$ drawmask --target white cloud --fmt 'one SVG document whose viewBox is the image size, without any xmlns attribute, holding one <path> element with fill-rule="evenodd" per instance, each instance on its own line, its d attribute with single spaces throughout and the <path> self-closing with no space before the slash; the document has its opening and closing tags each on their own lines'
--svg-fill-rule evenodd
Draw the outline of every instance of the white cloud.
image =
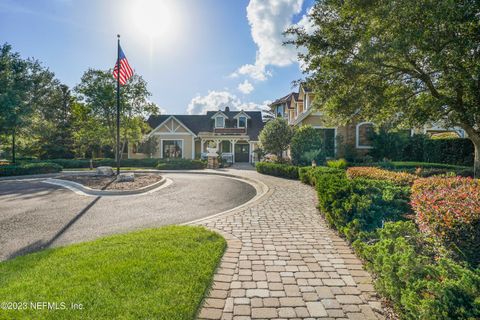
<svg viewBox="0 0 480 320">
<path fill-rule="evenodd" d="M 223 110 L 228 106 L 232 110 L 259 111 L 263 111 L 268 109 L 268 105 L 271 101 L 264 101 L 261 105 L 253 102 L 244 102 L 240 100 L 237 96 L 227 91 L 213 91 L 215 90 L 207 92 L 209 93 L 205 96 L 197 96 L 192 99 L 189 104 L 187 108 L 187 114 L 203 114 L 208 111 L 212 111 Z"/>
<path fill-rule="evenodd" d="M 312 13 L 314 9 L 314 7 L 310 7 L 312 8 L 308 9 L 306 14 L 301 18 L 299 22 L 295 24 L 295 26 L 303 28 L 307 34 L 313 34 L 317 28 L 311 19 L 310 16 Z"/>
<path fill-rule="evenodd" d="M 248 94 L 252 92 L 254 89 L 253 85 L 247 80 L 243 81 L 245 82 L 239 84 L 237 88 L 238 88 L 238 90 L 244 94 Z"/>
<path fill-rule="evenodd" d="M 251 32 L 253 40 L 258 48 L 256 55 L 256 60 L 254 64 L 247 64 L 242 66 L 232 74 L 232 76 L 247 75 L 256 80 L 263 81 L 267 79 L 271 74 L 267 69 L 268 65 L 281 67 L 289 65 L 297 60 L 297 50 L 292 46 L 283 46 L 284 38 L 283 33 L 288 27 L 292 25 L 292 20 L 295 15 L 301 12 L 303 0 L 250 0 L 247 10 L 247 18 L 251 27 Z"/>
</svg>

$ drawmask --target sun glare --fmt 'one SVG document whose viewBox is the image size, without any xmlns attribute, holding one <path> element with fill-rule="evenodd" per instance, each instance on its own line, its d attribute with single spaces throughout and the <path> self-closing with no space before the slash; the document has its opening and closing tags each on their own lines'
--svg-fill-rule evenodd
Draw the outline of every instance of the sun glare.
<svg viewBox="0 0 480 320">
<path fill-rule="evenodd" d="M 126 14 L 128 15 L 134 29 L 138 33 L 147 37 L 151 40 L 170 41 L 177 31 L 180 26 L 178 22 L 179 20 L 179 13 L 175 3 L 175 1 L 163 0 L 137 0 L 131 2 L 131 6 L 127 10 Z"/>
</svg>

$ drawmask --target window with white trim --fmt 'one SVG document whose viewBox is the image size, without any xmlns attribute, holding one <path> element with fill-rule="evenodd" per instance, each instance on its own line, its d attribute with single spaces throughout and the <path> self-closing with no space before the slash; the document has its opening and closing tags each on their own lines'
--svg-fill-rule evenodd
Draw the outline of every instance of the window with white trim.
<svg viewBox="0 0 480 320">
<path fill-rule="evenodd" d="M 225 126 L 225 118 L 221 116 L 217 116 L 215 119 L 215 127 L 218 128 L 224 128 Z"/>
<path fill-rule="evenodd" d="M 183 140 L 163 140 L 162 147 L 163 148 L 162 152 L 163 158 L 182 158 L 183 152 Z"/>
<path fill-rule="evenodd" d="M 374 132 L 374 124 L 371 122 L 361 122 L 356 125 L 356 148 L 361 149 L 369 149 L 373 148 L 372 143 L 372 136 Z"/>
<path fill-rule="evenodd" d="M 238 128 L 246 128 L 247 126 L 247 118 L 245 116 L 241 116 L 239 117 L 238 118 Z"/>
</svg>

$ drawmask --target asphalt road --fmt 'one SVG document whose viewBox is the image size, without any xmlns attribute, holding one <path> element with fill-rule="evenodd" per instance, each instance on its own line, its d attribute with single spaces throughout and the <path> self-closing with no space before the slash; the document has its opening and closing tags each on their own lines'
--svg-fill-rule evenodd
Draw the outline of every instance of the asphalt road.
<svg viewBox="0 0 480 320">
<path fill-rule="evenodd" d="M 122 197 L 117 196 L 101 197 L 82 196 L 63 188 L 38 181 L 0 181 L 0 261 L 16 256 L 48 247 L 89 240 L 105 235 L 158 226 L 188 222 L 233 208 L 255 197 L 255 189 L 247 183 L 221 176 L 211 175 L 170 173 L 163 176 L 173 180 L 173 184 L 150 194 Z"/>
</svg>

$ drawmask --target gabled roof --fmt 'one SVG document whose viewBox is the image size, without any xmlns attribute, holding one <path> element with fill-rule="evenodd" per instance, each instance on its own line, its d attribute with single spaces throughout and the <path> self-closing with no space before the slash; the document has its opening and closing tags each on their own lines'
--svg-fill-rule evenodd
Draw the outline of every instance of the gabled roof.
<svg viewBox="0 0 480 320">
<path fill-rule="evenodd" d="M 155 129 L 170 117 L 173 116 L 186 126 L 191 131 L 196 135 L 201 132 L 213 132 L 214 123 L 211 119 L 218 111 L 209 111 L 203 115 L 151 115 L 147 121 L 151 128 Z M 263 129 L 264 125 L 261 111 L 221 111 L 229 120 L 234 121 L 236 116 L 242 112 L 246 114 L 249 119 L 247 134 L 250 138 L 250 140 L 257 141 L 259 133 Z"/>
<path fill-rule="evenodd" d="M 234 117 L 234 119 L 236 119 L 240 117 L 240 116 L 244 116 L 248 119 L 252 119 L 251 118 L 247 113 L 242 110 L 241 111 L 237 113 Z"/>
<path fill-rule="evenodd" d="M 289 105 L 290 105 L 292 98 L 294 101 L 298 101 L 298 93 L 294 92 L 292 92 L 283 97 L 276 100 L 270 104 L 270 107 L 286 103 Z"/>
<path fill-rule="evenodd" d="M 307 93 L 312 92 L 312 90 L 308 87 L 307 86 L 304 82 L 302 82 L 299 87 L 299 92 L 301 87 L 302 89 L 303 87 L 304 92 Z"/>
</svg>

